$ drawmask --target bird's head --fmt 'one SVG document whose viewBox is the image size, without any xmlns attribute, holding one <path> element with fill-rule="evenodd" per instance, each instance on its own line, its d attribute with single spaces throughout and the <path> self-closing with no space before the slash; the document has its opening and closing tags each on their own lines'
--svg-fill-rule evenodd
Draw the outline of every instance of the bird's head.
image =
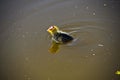
<svg viewBox="0 0 120 80">
<path fill-rule="evenodd" d="M 50 26 L 47 30 L 52 36 L 59 31 L 59 28 L 56 26 Z"/>
</svg>

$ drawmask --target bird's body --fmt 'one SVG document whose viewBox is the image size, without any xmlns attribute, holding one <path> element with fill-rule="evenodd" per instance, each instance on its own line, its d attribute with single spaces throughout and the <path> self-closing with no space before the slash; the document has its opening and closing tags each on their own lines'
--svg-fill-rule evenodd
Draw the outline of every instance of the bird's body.
<svg viewBox="0 0 120 80">
<path fill-rule="evenodd" d="M 64 43 L 62 44 L 67 43 L 73 40 L 73 37 L 69 36 L 68 34 L 62 33 L 58 33 L 54 34 L 54 35 L 52 39 L 56 41 L 58 43 Z"/>
<path fill-rule="evenodd" d="M 67 33 L 59 30 L 60 29 L 56 26 L 51 26 L 50 29 L 49 27 L 47 31 L 52 35 L 52 40 L 56 42 L 57 43 L 65 44 L 73 40 L 73 37 L 71 36 Z"/>
</svg>

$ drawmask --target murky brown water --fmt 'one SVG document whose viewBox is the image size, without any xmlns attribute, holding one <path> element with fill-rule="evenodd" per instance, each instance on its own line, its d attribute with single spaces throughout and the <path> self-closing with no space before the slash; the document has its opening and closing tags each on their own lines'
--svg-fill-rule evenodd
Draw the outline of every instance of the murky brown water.
<svg viewBox="0 0 120 80">
<path fill-rule="evenodd" d="M 120 76 L 115 74 L 116 70 L 120 70 L 120 62 L 119 56 L 120 58 L 119 43 L 119 28 L 120 24 L 119 13 L 119 1 L 106 0 L 102 1 L 98 0 L 45 0 L 22 0 L 16 1 L 13 0 L 9 1 L 1 1 L 1 15 L 0 26 L 1 24 L 0 35 L 0 64 L 1 80 L 116 80 L 120 79 Z M 58 54 L 51 54 L 48 50 L 51 45 L 51 41 L 49 35 L 46 31 L 50 25 L 55 25 L 59 26 L 61 30 L 68 32 L 72 32 L 73 30 L 72 36 L 78 40 L 75 43 L 69 46 L 67 45 L 61 45 Z"/>
</svg>

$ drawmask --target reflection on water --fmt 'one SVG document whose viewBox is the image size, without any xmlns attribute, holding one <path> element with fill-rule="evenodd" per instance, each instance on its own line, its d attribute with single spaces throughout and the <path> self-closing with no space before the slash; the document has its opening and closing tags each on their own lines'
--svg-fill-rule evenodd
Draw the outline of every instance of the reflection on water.
<svg viewBox="0 0 120 80">
<path fill-rule="evenodd" d="M 119 56 L 120 58 L 119 49 L 119 44 L 118 40 L 119 26 L 120 25 L 119 21 L 119 1 L 107 0 L 102 1 L 100 0 L 43 0 L 20 0 L 18 1 L 12 0 L 10 1 L 1 1 L 0 6 L 1 13 L 0 17 L 1 17 L 0 23 L 1 27 L 0 32 L 0 59 L 1 67 L 0 65 L 1 75 L 2 80 L 99 80 L 97 79 L 104 80 L 117 80 L 120 78 L 114 73 L 120 69 Z M 56 25 L 60 26 L 60 29 L 71 34 L 77 40 L 72 45 L 62 45 L 51 43 L 46 30 L 50 25 Z M 49 47 L 51 52 L 53 53 L 58 51 L 58 54 L 53 55 L 48 51 Z"/>
<path fill-rule="evenodd" d="M 60 48 L 60 44 L 53 41 L 49 50 L 51 54 L 52 53 L 55 54 L 55 52 L 56 54 L 59 49 Z"/>
</svg>

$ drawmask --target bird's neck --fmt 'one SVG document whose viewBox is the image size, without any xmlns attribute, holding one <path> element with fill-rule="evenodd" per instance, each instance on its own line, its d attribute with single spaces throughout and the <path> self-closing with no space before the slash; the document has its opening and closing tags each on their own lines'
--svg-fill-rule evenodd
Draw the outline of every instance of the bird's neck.
<svg viewBox="0 0 120 80">
<path fill-rule="evenodd" d="M 54 36 L 59 33 L 57 32 L 57 30 L 56 32 L 54 32 L 50 35 Z"/>
</svg>

